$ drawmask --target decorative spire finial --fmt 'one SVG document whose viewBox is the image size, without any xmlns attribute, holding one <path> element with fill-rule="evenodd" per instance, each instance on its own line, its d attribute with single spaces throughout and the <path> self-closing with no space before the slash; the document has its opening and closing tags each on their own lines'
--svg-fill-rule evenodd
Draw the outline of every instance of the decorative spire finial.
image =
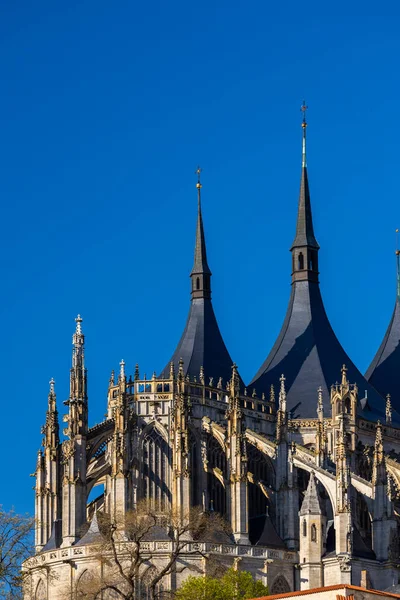
<svg viewBox="0 0 400 600">
<path fill-rule="evenodd" d="M 306 112 L 308 108 L 309 107 L 305 104 L 305 100 L 303 100 L 303 103 L 300 110 L 302 111 L 303 115 L 302 125 L 303 133 L 302 154 L 302 166 L 304 169 L 307 165 L 306 158 L 306 127 L 307 129 Z"/>
<path fill-rule="evenodd" d="M 82 335 L 82 331 L 81 324 L 83 320 L 80 314 L 77 314 L 79 315 L 75 318 L 76 326 L 76 334 Z"/>
<path fill-rule="evenodd" d="M 271 384 L 270 389 L 270 402 L 273 402 L 275 405 L 275 391 L 274 386 L 275 385 Z"/>
<path fill-rule="evenodd" d="M 280 378 L 280 382 L 279 403 L 279 409 L 284 412 L 286 412 L 286 396 L 285 381 L 286 379 L 283 373 Z"/>
<path fill-rule="evenodd" d="M 184 376 L 184 362 L 182 356 L 179 360 L 178 376 L 180 380 L 183 380 Z"/>
<path fill-rule="evenodd" d="M 170 363 L 170 371 L 169 375 L 170 379 L 175 379 L 175 368 L 174 363 L 172 360 Z"/>
<path fill-rule="evenodd" d="M 318 406 L 317 411 L 318 413 L 323 412 L 323 391 L 321 386 L 320 386 L 317 391 L 318 391 Z"/>
<path fill-rule="evenodd" d="M 347 375 L 347 368 L 345 364 L 344 363 L 341 370 L 342 374 L 342 385 L 346 385 L 348 384 Z"/>
<path fill-rule="evenodd" d="M 389 394 L 387 394 L 386 399 L 386 423 L 391 423 L 392 421 L 392 414 L 391 395 Z"/>
<path fill-rule="evenodd" d="M 125 361 L 122 359 L 120 363 L 120 376 L 121 378 L 125 378 Z"/>
<path fill-rule="evenodd" d="M 55 381 L 52 377 L 49 383 L 50 387 L 50 395 L 53 396 L 55 395 Z"/>
</svg>

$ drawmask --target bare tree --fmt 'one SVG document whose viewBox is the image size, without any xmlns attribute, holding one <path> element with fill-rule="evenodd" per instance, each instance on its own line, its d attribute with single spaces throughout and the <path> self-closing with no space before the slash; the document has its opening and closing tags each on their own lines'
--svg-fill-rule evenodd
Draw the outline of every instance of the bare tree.
<svg viewBox="0 0 400 600">
<path fill-rule="evenodd" d="M 206 557 L 203 541 L 228 541 L 229 525 L 216 513 L 207 514 L 200 508 L 192 508 L 185 514 L 172 510 L 156 510 L 143 501 L 137 508 L 114 520 L 106 514 L 98 513 L 99 525 L 103 540 L 98 546 L 98 558 L 102 566 L 98 573 L 94 573 L 78 586 L 78 597 L 94 600 L 102 597 L 102 592 L 108 592 L 106 597 L 127 600 L 134 600 L 145 585 L 149 600 L 156 600 L 158 586 L 163 583 L 164 578 L 174 572 L 179 573 L 191 567 L 186 559 L 194 555 Z M 162 558 L 156 549 L 162 539 Z"/>
<path fill-rule="evenodd" d="M 33 532 L 34 520 L 33 517 L 16 514 L 13 510 L 5 511 L 0 505 L 0 597 L 5 598 L 20 598 L 22 594 L 23 578 L 21 571 L 21 565 L 23 561 L 33 554 Z"/>
</svg>

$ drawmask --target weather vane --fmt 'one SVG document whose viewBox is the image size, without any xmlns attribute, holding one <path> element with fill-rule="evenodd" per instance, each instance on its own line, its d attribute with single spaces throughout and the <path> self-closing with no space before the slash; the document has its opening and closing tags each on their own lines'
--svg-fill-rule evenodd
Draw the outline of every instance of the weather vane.
<svg viewBox="0 0 400 600">
<path fill-rule="evenodd" d="M 307 127 L 306 114 L 306 110 L 307 112 L 308 107 L 305 103 L 305 100 L 303 100 L 303 105 L 302 103 L 301 109 L 300 109 L 303 114 L 303 118 L 302 125 L 303 128 Z"/>
<path fill-rule="evenodd" d="M 199 188 L 201 188 L 202 187 L 201 182 L 201 174 L 202 170 L 199 165 L 194 173 L 197 174 L 197 183 L 196 187 Z"/>
</svg>

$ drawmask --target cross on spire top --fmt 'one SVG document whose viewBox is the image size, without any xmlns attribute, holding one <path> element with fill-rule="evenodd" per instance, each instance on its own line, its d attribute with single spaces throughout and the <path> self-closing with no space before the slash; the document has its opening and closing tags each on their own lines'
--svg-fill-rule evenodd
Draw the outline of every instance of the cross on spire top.
<svg viewBox="0 0 400 600">
<path fill-rule="evenodd" d="M 202 168 L 199 166 L 197 166 L 195 173 L 197 176 L 197 182 L 196 186 L 199 190 L 202 186 L 201 181 L 201 176 Z"/>
<path fill-rule="evenodd" d="M 305 128 L 307 127 L 306 114 L 308 107 L 305 102 L 305 100 L 303 100 L 303 103 L 300 109 L 303 114 L 302 127 Z"/>
</svg>

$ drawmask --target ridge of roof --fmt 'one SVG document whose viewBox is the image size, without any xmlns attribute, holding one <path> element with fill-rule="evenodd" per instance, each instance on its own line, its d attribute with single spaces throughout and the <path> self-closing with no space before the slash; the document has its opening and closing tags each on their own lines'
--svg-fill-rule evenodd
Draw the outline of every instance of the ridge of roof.
<svg viewBox="0 0 400 600">
<path fill-rule="evenodd" d="M 370 589 L 367 590 L 366 588 L 349 584 L 336 584 L 330 586 L 315 588 L 309 590 L 305 590 L 289 592 L 261 597 L 257 600 L 275 600 L 286 598 L 316 594 L 322 592 L 329 591 L 342 590 L 350 590 L 366 592 L 370 593 L 374 595 L 381 595 L 384 597 L 396 598 L 400 598 L 400 594 L 394 594 L 389 592 Z"/>
</svg>

